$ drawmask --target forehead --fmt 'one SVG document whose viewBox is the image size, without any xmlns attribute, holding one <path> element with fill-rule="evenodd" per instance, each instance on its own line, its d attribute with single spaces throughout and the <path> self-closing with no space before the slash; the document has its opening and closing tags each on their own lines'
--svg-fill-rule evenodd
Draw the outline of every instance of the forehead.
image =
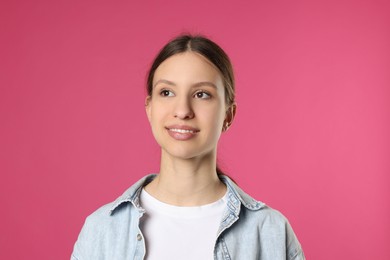
<svg viewBox="0 0 390 260">
<path fill-rule="evenodd" d="M 161 79 L 173 81 L 179 83 L 187 83 L 190 81 L 194 83 L 202 81 L 210 81 L 218 85 L 222 84 L 222 79 L 218 69 L 205 57 L 195 52 L 188 51 L 183 53 L 173 55 L 160 64 L 156 71 L 154 76 L 153 83 L 154 83 Z"/>
</svg>

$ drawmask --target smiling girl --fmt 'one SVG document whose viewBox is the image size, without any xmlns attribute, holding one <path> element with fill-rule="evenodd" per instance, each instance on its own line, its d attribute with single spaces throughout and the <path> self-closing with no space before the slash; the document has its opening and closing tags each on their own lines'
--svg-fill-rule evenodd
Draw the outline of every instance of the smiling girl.
<svg viewBox="0 0 390 260">
<path fill-rule="evenodd" d="M 150 260 L 181 259 L 237 259 L 241 260 L 260 259 L 264 260 L 293 259 L 305 259 L 300 245 L 288 222 L 281 213 L 252 198 L 241 189 L 217 167 L 217 146 L 221 134 L 229 128 L 233 121 L 236 112 L 234 77 L 231 63 L 227 55 L 217 44 L 202 36 L 181 35 L 164 46 L 154 61 L 149 72 L 147 84 L 146 111 L 154 137 L 161 148 L 161 161 L 159 174 L 149 175 L 138 181 L 115 201 L 102 207 L 88 217 L 75 245 L 71 259 L 146 259 Z"/>
</svg>

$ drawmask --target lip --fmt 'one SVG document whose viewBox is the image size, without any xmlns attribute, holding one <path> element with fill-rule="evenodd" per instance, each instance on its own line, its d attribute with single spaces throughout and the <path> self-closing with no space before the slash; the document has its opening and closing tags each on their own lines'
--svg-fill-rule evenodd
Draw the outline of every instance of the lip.
<svg viewBox="0 0 390 260">
<path fill-rule="evenodd" d="M 200 133 L 200 130 L 194 127 L 189 126 L 185 125 L 170 125 L 166 127 L 165 127 L 168 132 L 169 135 L 176 140 L 183 141 L 191 139 L 196 136 L 199 131 Z"/>
</svg>

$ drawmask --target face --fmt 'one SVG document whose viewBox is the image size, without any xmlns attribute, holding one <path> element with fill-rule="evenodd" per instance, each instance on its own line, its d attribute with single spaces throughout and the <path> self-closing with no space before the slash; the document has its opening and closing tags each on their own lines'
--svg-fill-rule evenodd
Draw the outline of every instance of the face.
<svg viewBox="0 0 390 260">
<path fill-rule="evenodd" d="M 194 52 L 184 52 L 186 53 L 177 54 L 164 61 L 156 70 L 153 81 L 153 89 L 152 96 L 147 97 L 146 102 L 146 109 L 148 117 L 154 137 L 161 147 L 163 152 L 175 157 L 186 159 L 216 154 L 216 147 L 221 134 L 226 116 L 229 112 L 225 103 L 225 93 L 222 79 L 218 70 L 204 57 Z"/>
</svg>

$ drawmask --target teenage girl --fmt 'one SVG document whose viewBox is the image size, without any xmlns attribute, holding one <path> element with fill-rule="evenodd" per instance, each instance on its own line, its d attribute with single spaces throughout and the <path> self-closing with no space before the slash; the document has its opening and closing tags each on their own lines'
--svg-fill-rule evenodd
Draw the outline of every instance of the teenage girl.
<svg viewBox="0 0 390 260">
<path fill-rule="evenodd" d="M 260 259 L 264 260 L 305 259 L 301 246 L 285 217 L 279 212 L 252 198 L 241 189 L 217 167 L 217 146 L 221 134 L 229 129 L 234 120 L 236 109 L 234 76 L 231 63 L 227 55 L 217 44 L 202 36 L 181 35 L 165 45 L 155 59 L 149 71 L 147 82 L 147 96 L 145 102 L 146 113 L 154 136 L 161 149 L 161 161 L 159 173 L 146 176 L 133 185 L 115 201 L 102 207 L 88 217 L 75 245 L 72 258 L 80 260 L 115 259 L 180 260 L 197 259 L 234 259 L 243 260 Z"/>
</svg>

